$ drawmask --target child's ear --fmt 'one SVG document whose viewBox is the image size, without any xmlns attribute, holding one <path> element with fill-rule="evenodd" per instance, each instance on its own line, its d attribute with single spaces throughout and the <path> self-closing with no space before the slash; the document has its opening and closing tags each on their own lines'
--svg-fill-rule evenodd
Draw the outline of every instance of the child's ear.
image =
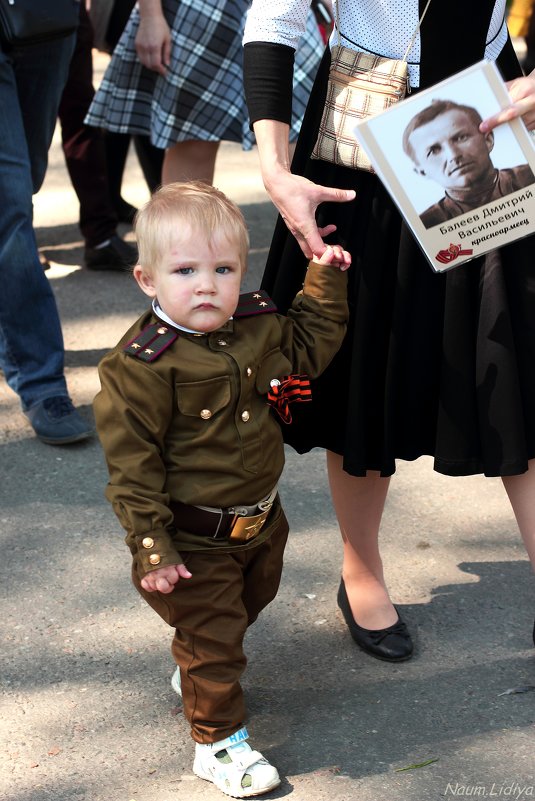
<svg viewBox="0 0 535 801">
<path fill-rule="evenodd" d="M 142 291 L 151 298 L 157 297 L 151 273 L 148 272 L 138 263 L 133 270 L 134 277 Z"/>
</svg>

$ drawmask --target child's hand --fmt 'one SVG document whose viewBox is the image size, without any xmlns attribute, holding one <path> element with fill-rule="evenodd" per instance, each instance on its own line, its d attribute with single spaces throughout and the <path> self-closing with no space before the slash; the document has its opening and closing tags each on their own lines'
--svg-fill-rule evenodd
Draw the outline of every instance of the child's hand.
<svg viewBox="0 0 535 801">
<path fill-rule="evenodd" d="M 315 256 L 313 257 L 315 262 L 317 263 L 329 265 L 333 267 L 337 267 L 342 271 L 347 270 L 351 264 L 351 254 L 347 251 L 343 250 L 341 246 L 335 245 L 334 246 L 328 245 L 321 257 Z"/>
<path fill-rule="evenodd" d="M 191 578 L 192 575 L 184 564 L 166 566 L 150 572 L 141 579 L 141 585 L 145 591 L 149 592 L 158 591 L 164 594 L 171 593 L 180 578 L 185 579 Z"/>
</svg>

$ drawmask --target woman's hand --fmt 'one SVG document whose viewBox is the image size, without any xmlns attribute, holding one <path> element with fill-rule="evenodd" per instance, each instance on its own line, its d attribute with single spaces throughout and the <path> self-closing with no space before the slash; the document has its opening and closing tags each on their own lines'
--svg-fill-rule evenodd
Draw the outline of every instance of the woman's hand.
<svg viewBox="0 0 535 801">
<path fill-rule="evenodd" d="M 160 3 L 149 0 L 139 3 L 140 9 L 140 23 L 135 42 L 137 55 L 144 66 L 164 76 L 170 63 L 171 51 L 171 35 L 169 27 L 163 15 Z"/>
<path fill-rule="evenodd" d="M 310 259 L 315 254 L 318 258 L 324 253 L 327 247 L 322 238 L 336 231 L 336 224 L 331 224 L 319 228 L 316 222 L 315 215 L 318 206 L 324 202 L 346 202 L 354 199 L 356 195 L 355 190 L 344 190 L 318 185 L 301 176 L 295 175 L 282 169 L 271 179 L 265 178 L 266 188 L 273 202 L 278 209 L 288 228 L 295 237 L 306 257 Z"/>
<path fill-rule="evenodd" d="M 337 230 L 333 223 L 319 229 L 314 216 L 318 207 L 323 202 L 345 202 L 353 200 L 356 195 L 355 191 L 331 188 L 318 185 L 303 177 L 290 173 L 289 144 L 288 146 L 289 126 L 285 123 L 273 120 L 257 120 L 254 125 L 263 181 L 268 194 L 280 213 L 290 231 L 295 237 L 306 257 L 310 260 L 314 254 L 320 258 L 327 247 L 322 238 Z"/>
<path fill-rule="evenodd" d="M 507 88 L 512 100 L 512 104 L 503 109 L 495 115 L 485 120 L 481 123 L 479 128 L 482 133 L 486 133 L 490 131 L 500 124 L 521 117 L 529 131 L 535 129 L 535 69 L 530 75 L 523 77 L 517 78 L 506 83 Z"/>
</svg>

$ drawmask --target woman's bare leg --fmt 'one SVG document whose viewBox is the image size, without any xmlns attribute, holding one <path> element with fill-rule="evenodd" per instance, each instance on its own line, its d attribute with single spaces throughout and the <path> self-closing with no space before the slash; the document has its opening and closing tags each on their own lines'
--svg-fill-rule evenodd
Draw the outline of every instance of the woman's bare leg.
<svg viewBox="0 0 535 801">
<path fill-rule="evenodd" d="M 380 523 L 389 486 L 389 478 L 381 478 L 378 473 L 370 471 L 366 477 L 355 477 L 344 471 L 342 457 L 327 450 L 327 464 L 331 494 L 343 540 L 344 557 L 342 575 L 355 621 L 365 629 L 380 629 L 388 627 L 397 622 L 398 616 L 392 604 L 385 584 L 378 542 Z"/>
<path fill-rule="evenodd" d="M 216 158 L 220 142 L 211 142 L 196 140 L 187 140 L 176 144 L 166 150 L 162 170 L 162 185 L 178 181 L 189 181 L 196 180 L 211 184 L 213 183 Z"/>
<path fill-rule="evenodd" d="M 501 477 L 510 501 L 533 569 L 535 570 L 535 460 L 530 460 L 527 472 L 519 475 Z"/>
<path fill-rule="evenodd" d="M 197 180 L 212 184 L 214 177 L 216 159 L 220 142 L 209 142 L 198 140 L 189 140 L 175 144 L 166 150 L 162 170 L 162 185 L 177 181 L 186 181 Z M 291 160 L 295 147 L 295 143 L 290 143 L 289 150 Z"/>
</svg>

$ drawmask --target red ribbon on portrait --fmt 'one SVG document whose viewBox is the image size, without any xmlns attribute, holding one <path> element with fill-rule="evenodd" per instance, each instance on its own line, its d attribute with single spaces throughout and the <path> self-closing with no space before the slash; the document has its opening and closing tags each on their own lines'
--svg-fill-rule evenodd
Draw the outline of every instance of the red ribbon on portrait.
<svg viewBox="0 0 535 801">
<path fill-rule="evenodd" d="M 449 248 L 439 251 L 435 258 L 438 262 L 445 264 L 449 263 L 453 261 L 460 256 L 468 255 L 472 255 L 473 251 L 472 249 L 462 250 L 462 247 L 459 245 L 450 244 Z"/>
</svg>

